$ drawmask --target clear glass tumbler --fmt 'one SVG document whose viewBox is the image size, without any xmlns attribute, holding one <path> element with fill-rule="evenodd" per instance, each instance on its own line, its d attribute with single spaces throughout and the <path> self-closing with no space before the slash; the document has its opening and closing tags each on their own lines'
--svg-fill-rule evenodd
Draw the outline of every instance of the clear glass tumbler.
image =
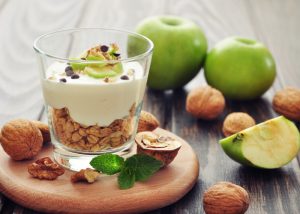
<svg viewBox="0 0 300 214">
<path fill-rule="evenodd" d="M 63 166 L 76 171 L 89 166 L 89 161 L 96 155 L 104 153 L 114 153 L 128 150 L 132 146 L 136 132 L 149 70 L 153 48 L 153 43 L 147 38 L 138 34 L 122 30 L 95 28 L 77 28 L 57 31 L 40 36 L 34 42 L 34 49 L 37 53 L 40 72 L 41 83 L 51 132 L 51 140 L 54 146 L 54 159 Z"/>
</svg>

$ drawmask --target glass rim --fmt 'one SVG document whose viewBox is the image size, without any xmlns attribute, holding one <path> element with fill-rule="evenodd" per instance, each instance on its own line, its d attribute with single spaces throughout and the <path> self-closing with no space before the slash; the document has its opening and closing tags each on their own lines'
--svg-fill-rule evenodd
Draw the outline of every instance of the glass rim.
<svg viewBox="0 0 300 214">
<path fill-rule="evenodd" d="M 133 35 L 140 38 L 144 39 L 149 45 L 149 46 L 146 51 L 142 53 L 135 56 L 131 57 L 122 58 L 117 60 L 107 60 L 104 62 L 114 64 L 120 62 L 124 62 L 135 61 L 142 58 L 146 57 L 152 53 L 153 51 L 154 45 L 152 41 L 148 38 L 138 33 L 133 32 L 126 30 L 114 28 L 109 28 L 95 27 L 93 28 L 68 28 L 52 31 L 41 35 L 36 38 L 33 43 L 33 49 L 38 53 L 47 57 L 61 61 L 65 61 L 77 63 L 93 63 L 91 64 L 98 63 L 102 62 L 104 61 L 93 60 L 71 59 L 63 57 L 56 56 L 48 53 L 40 48 L 38 44 L 42 39 L 47 38 L 56 34 L 59 34 L 65 32 L 74 32 L 84 30 L 98 30 L 109 31 L 114 32 L 125 33 L 129 35 Z"/>
</svg>

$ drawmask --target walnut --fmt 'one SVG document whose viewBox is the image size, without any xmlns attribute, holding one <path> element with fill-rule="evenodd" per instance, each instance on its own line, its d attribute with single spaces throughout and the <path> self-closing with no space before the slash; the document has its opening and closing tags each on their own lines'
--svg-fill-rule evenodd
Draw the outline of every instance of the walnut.
<svg viewBox="0 0 300 214">
<path fill-rule="evenodd" d="M 235 112 L 228 115 L 227 116 L 224 121 L 222 130 L 224 135 L 226 136 L 226 137 L 239 132 L 256 124 L 254 119 L 249 115 L 247 113 L 239 112 Z"/>
<path fill-rule="evenodd" d="M 152 131 L 158 127 L 160 126 L 159 122 L 155 116 L 148 112 L 142 110 L 140 116 L 138 126 L 138 131 L 136 132 L 148 131 Z"/>
<path fill-rule="evenodd" d="M 33 163 L 29 165 L 28 166 L 28 172 L 35 178 L 41 179 L 52 180 L 56 179 L 57 177 L 62 175 L 65 171 L 62 167 L 55 163 L 48 157 L 44 157 L 44 158 L 39 159 Z"/>
<path fill-rule="evenodd" d="M 37 155 L 41 149 L 43 140 L 42 135 L 40 131 L 31 121 L 22 119 L 16 119 L 18 120 L 13 120 L 5 124 L 2 128 L 0 137 L 0 141 L 2 146 L 4 150 L 12 159 L 17 160 L 22 160 L 31 159 Z"/>
<path fill-rule="evenodd" d="M 273 100 L 272 105 L 273 103 L 273 109 L 278 113 L 288 118 L 296 121 L 300 121 L 300 89 L 295 88 L 291 87 L 286 87 L 286 88 L 282 90 L 277 92 L 274 97 Z"/>
<path fill-rule="evenodd" d="M 175 158 L 178 153 L 178 152 L 181 147 L 181 143 L 178 141 L 170 137 L 163 136 L 159 136 L 152 132 L 147 131 L 145 132 L 140 132 L 136 135 L 135 140 L 135 141 L 137 145 L 137 153 L 140 154 L 145 154 L 153 157 L 158 160 L 160 160 L 163 164 L 163 166 L 166 166 L 170 164 Z"/>
<path fill-rule="evenodd" d="M 93 183 L 95 182 L 97 178 L 100 174 L 100 173 L 92 169 L 88 168 L 87 169 L 83 169 L 78 172 L 77 172 L 71 176 L 71 181 L 74 183 L 82 181 L 84 182 Z"/>
<path fill-rule="evenodd" d="M 194 116 L 200 119 L 211 120 L 217 118 L 223 111 L 225 107 L 225 101 L 224 97 L 220 91 L 209 86 L 205 86 L 198 88 L 191 91 L 188 95 L 186 101 L 186 110 Z"/>
<path fill-rule="evenodd" d="M 204 209 L 206 214 L 218 214 L 222 213 L 231 214 L 242 214 L 246 212 L 248 208 L 249 204 L 249 196 L 246 190 L 239 186 L 229 182 L 219 182 L 211 187 L 204 193 L 203 204 Z"/>
<path fill-rule="evenodd" d="M 31 121 L 40 131 L 42 135 L 43 139 L 43 143 L 46 143 L 51 141 L 50 134 L 49 126 L 46 124 L 42 122 L 38 121 Z"/>
</svg>

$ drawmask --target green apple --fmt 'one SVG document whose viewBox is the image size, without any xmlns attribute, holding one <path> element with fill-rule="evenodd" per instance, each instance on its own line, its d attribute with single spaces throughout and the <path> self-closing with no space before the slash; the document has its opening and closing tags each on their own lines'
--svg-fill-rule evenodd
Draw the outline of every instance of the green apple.
<svg viewBox="0 0 300 214">
<path fill-rule="evenodd" d="M 275 79 L 276 73 L 276 68 L 274 60 L 270 52 L 263 44 L 253 40 L 237 37 L 230 37 L 216 44 L 215 46 L 207 55 L 205 63 L 205 77 L 209 85 L 210 85 L 219 90 L 228 98 L 240 100 L 251 100 L 259 97 L 269 89 Z"/>
<path fill-rule="evenodd" d="M 227 155 L 234 160 L 242 164 L 256 167 L 269 169 L 278 168 L 287 164 L 297 155 L 300 147 L 300 135 L 298 130 L 294 123 L 282 116 L 280 116 L 244 130 L 238 133 L 223 139 L 219 142 Z"/>
<path fill-rule="evenodd" d="M 152 40 L 154 44 L 154 50 L 152 58 L 152 62 L 148 79 L 148 86 L 151 88 L 160 90 L 173 89 L 183 86 L 188 82 L 199 72 L 204 61 L 207 49 L 207 41 L 204 33 L 196 24 L 189 20 L 180 17 L 172 16 L 154 16 L 146 19 L 139 23 L 136 29 L 136 31 Z"/>
</svg>

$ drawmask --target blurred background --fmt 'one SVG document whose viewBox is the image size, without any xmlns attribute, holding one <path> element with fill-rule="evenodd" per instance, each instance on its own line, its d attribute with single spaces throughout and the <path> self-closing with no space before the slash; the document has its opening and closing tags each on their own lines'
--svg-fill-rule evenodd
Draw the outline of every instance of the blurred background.
<svg viewBox="0 0 300 214">
<path fill-rule="evenodd" d="M 40 35 L 58 29 L 80 27 L 101 27 L 120 28 L 130 30 L 134 30 L 138 22 L 149 16 L 164 14 L 178 15 L 190 19 L 202 27 L 208 39 L 210 49 L 217 41 L 229 36 L 236 35 L 257 39 L 266 44 L 275 57 L 279 74 L 276 81 L 282 81 L 282 84 L 296 85 L 299 77 L 295 71 L 300 68 L 300 44 L 298 40 L 300 28 L 300 15 L 299 11 L 300 1 L 292 0 L 283 1 L 279 0 L 250 1 L 244 0 L 213 0 L 209 1 L 201 0 L 112 0 L 108 1 L 100 0 L 28 0 L 24 1 L 12 0 L 0 0 L 0 112 L 0 125 L 9 119 L 18 117 L 37 118 L 41 111 L 42 101 L 42 94 L 39 85 L 37 61 L 32 46 L 33 40 Z M 204 82 L 202 71 L 186 88 L 189 89 Z M 286 70 L 291 74 L 290 82 L 286 83 L 280 76 L 280 70 Z M 279 84 L 274 84 L 275 88 Z"/>
</svg>

